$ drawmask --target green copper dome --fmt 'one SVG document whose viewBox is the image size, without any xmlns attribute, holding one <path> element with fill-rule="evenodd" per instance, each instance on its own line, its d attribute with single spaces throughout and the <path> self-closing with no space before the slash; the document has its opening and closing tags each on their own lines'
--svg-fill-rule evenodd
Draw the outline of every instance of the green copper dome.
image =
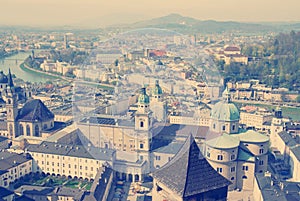
<svg viewBox="0 0 300 201">
<path fill-rule="evenodd" d="M 235 104 L 227 102 L 221 101 L 214 105 L 214 106 L 211 112 L 211 118 L 216 120 L 225 121 L 237 121 L 241 118 L 240 117 L 239 111 L 235 105 Z"/>
<path fill-rule="evenodd" d="M 239 111 L 235 104 L 231 102 L 231 96 L 229 90 L 226 88 L 223 93 L 223 100 L 214 105 L 213 109 L 211 111 L 211 118 L 216 120 L 225 121 L 239 121 L 240 117 Z"/>
<path fill-rule="evenodd" d="M 153 95 L 160 95 L 164 92 L 162 92 L 162 88 L 160 87 L 159 82 L 157 79 L 156 82 L 154 89 L 153 87 Z"/>
<path fill-rule="evenodd" d="M 219 149 L 229 149 L 238 147 L 240 143 L 239 139 L 238 139 L 235 137 L 224 133 L 224 134 L 216 138 L 206 141 L 206 144 L 211 147 Z"/>
<path fill-rule="evenodd" d="M 146 88 L 142 88 L 140 94 L 138 98 L 138 103 L 143 104 L 149 104 L 150 102 L 149 97 L 146 93 Z"/>
<path fill-rule="evenodd" d="M 269 137 L 263 134 L 257 132 L 253 130 L 249 130 L 243 133 L 237 134 L 235 136 L 239 138 L 240 140 L 240 141 L 244 142 L 255 143 L 262 143 L 267 142 L 269 141 Z"/>
</svg>

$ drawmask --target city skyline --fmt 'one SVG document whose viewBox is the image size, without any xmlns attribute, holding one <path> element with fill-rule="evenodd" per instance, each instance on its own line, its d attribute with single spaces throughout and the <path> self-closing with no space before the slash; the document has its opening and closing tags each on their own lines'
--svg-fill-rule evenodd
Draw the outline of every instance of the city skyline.
<svg viewBox="0 0 300 201">
<path fill-rule="evenodd" d="M 63 26 L 67 25 L 71 26 L 98 27 L 103 27 L 116 24 L 132 23 L 163 16 L 173 13 L 177 13 L 181 15 L 190 17 L 201 20 L 233 21 L 248 22 L 295 22 L 300 21 L 300 14 L 298 11 L 300 4 L 297 0 L 288 0 L 284 2 L 277 0 L 273 1 L 267 0 L 262 2 L 257 0 L 253 0 L 246 5 L 237 0 L 230 0 L 225 2 L 221 2 L 217 0 L 207 1 L 208 0 L 194 1 L 196 0 L 182 1 L 176 0 L 171 2 L 169 1 L 163 2 L 156 0 L 149 2 L 143 2 L 135 0 L 123 1 L 114 0 L 110 1 L 104 1 L 90 0 L 84 1 L 80 0 L 72 1 L 60 1 L 56 0 L 48 1 L 26 0 L 28 1 L 12 0 L 4 0 L 2 3 L 2 11 L 0 14 L 0 25 L 10 25 L 14 26 L 18 25 L 27 26 Z"/>
</svg>

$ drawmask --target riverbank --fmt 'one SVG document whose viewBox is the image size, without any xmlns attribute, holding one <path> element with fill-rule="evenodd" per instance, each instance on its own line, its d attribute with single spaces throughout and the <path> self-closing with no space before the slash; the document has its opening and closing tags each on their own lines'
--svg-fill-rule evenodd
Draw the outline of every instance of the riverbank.
<svg viewBox="0 0 300 201">
<path fill-rule="evenodd" d="M 52 79 L 50 80 L 57 79 L 63 79 L 60 77 L 46 72 L 42 72 L 38 70 L 32 68 L 28 66 L 23 62 L 20 66 L 20 68 L 24 71 L 38 76 L 42 76 L 47 79 L 48 78 Z M 72 81 L 64 80 L 70 82 Z"/>
<path fill-rule="evenodd" d="M 37 75 L 47 77 L 53 79 L 59 79 L 70 83 L 73 82 L 77 82 L 82 84 L 86 84 L 87 85 L 101 88 L 109 90 L 113 90 L 114 86 L 106 84 L 97 83 L 88 81 L 81 80 L 77 80 L 72 78 L 68 78 L 64 76 L 59 75 L 55 75 L 51 73 L 42 71 L 35 69 L 32 68 L 27 65 L 23 62 L 20 66 L 21 69 L 27 72 L 36 74 Z"/>
</svg>

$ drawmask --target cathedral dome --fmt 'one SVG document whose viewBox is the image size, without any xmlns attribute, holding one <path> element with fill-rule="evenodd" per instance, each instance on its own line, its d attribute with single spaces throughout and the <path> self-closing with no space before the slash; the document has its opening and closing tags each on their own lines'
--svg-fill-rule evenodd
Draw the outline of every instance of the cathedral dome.
<svg viewBox="0 0 300 201">
<path fill-rule="evenodd" d="M 8 83 L 8 79 L 7 76 L 2 72 L 4 71 L 0 71 L 0 83 Z"/>
<path fill-rule="evenodd" d="M 150 100 L 149 101 L 149 97 L 146 93 L 146 89 L 144 88 L 142 88 L 140 94 L 138 98 L 138 103 L 143 104 L 149 104 Z"/>
<path fill-rule="evenodd" d="M 225 90 L 223 93 L 223 100 L 214 105 L 211 112 L 211 118 L 216 120 L 225 121 L 239 121 L 240 117 L 239 111 L 235 104 L 230 101 L 230 95 L 227 89 L 225 89 Z"/>
</svg>

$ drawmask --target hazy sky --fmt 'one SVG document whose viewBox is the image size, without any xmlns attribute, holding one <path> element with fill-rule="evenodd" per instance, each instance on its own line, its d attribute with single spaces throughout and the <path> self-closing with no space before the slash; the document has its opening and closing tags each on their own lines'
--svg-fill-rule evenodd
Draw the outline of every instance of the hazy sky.
<svg viewBox="0 0 300 201">
<path fill-rule="evenodd" d="M 40 25 L 79 25 L 83 24 L 88 25 L 103 26 L 105 25 L 139 21 L 162 16 L 172 13 L 177 13 L 182 15 L 204 20 L 210 19 L 224 21 L 232 20 L 235 21 L 246 21 L 250 22 L 259 21 L 300 21 L 300 0 L 205 0 L 104 0 L 12 0 L 0 0 L 0 25 L 31 25 L 35 26 Z"/>
</svg>

